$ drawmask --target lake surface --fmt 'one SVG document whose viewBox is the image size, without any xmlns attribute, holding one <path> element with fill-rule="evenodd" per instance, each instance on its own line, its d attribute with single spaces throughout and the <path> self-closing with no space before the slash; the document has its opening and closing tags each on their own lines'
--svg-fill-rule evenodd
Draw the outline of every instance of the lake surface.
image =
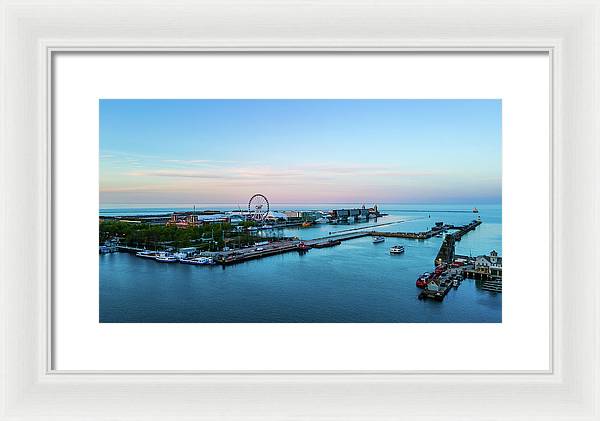
<svg viewBox="0 0 600 421">
<path fill-rule="evenodd" d="M 100 322 L 199 323 L 296 323 L 333 323 L 348 322 L 361 323 L 470 322 L 502 322 L 502 295 L 479 289 L 475 280 L 465 280 L 458 289 L 452 289 L 442 302 L 418 300 L 419 289 L 414 285 L 418 275 L 431 269 L 443 238 L 434 237 L 428 240 L 386 239 L 385 243 L 373 244 L 370 236 L 347 241 L 333 248 L 313 249 L 304 254 L 291 252 L 224 267 L 215 265 L 210 267 L 160 263 L 125 253 L 99 255 L 100 279 Z M 460 225 L 468 223 L 476 217 L 467 207 L 455 205 L 380 205 L 380 211 L 390 214 L 374 221 L 341 225 L 323 224 L 308 228 L 287 228 L 280 231 L 281 235 L 312 239 L 349 229 L 373 227 L 378 224 L 394 223 L 376 228 L 380 231 L 426 231 L 437 221 Z M 456 247 L 456 253 L 477 256 L 495 250 L 502 255 L 502 218 L 500 205 L 478 206 L 482 223 L 476 230 L 465 235 Z M 161 213 L 155 208 L 102 209 L 100 215 Z M 403 255 L 389 255 L 389 248 L 396 244 L 404 244 L 406 251 Z M 342 205 L 311 205 L 304 208 L 317 209 L 342 208 Z M 295 205 L 278 205 L 272 209 L 300 209 Z M 162 207 L 161 212 L 175 209 Z M 222 209 L 235 209 L 224 205 Z"/>
</svg>

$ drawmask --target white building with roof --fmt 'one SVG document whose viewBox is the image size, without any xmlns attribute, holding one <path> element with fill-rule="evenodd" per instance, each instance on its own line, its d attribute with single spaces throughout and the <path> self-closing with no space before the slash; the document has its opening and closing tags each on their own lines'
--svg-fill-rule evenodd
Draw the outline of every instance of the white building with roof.
<svg viewBox="0 0 600 421">
<path fill-rule="evenodd" d="M 285 213 L 274 211 L 269 211 L 266 217 L 267 220 L 275 221 L 278 220 L 286 220 L 289 218 L 288 217 Z"/>
<path fill-rule="evenodd" d="M 491 275 L 492 276 L 502 276 L 502 257 L 494 250 L 492 250 L 489 256 L 485 255 L 480 256 L 476 257 L 475 264 L 475 271 Z"/>
</svg>

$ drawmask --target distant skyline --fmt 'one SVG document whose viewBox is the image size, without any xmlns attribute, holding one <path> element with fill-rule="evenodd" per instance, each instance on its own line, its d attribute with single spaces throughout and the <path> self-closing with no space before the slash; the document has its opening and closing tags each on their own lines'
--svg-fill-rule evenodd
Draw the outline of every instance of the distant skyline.
<svg viewBox="0 0 600 421">
<path fill-rule="evenodd" d="M 501 99 L 461 100 L 140 100 L 101 99 L 100 104 L 100 207 L 109 205 L 243 203 L 254 193 L 263 193 L 274 203 L 375 203 L 488 204 L 501 202 Z"/>
</svg>

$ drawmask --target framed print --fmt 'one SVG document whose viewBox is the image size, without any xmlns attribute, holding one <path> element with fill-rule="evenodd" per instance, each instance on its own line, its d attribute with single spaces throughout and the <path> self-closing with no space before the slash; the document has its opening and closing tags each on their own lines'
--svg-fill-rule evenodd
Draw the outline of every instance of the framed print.
<svg viewBox="0 0 600 421">
<path fill-rule="evenodd" d="M 435 2 L 365 4 L 348 1 L 334 3 L 194 2 L 141 5 L 127 1 L 110 8 L 93 0 L 76 5 L 55 0 L 42 3 L 2 2 L 2 84 L 0 160 L 2 201 L 1 236 L 0 419 L 141 419 L 166 418 L 233 419 L 267 418 L 288 419 L 598 419 L 598 290 L 592 268 L 597 259 L 598 167 L 598 5 L 588 2 L 485 4 Z"/>
<path fill-rule="evenodd" d="M 458 371 L 547 371 L 551 370 L 549 278 L 549 191 L 539 187 L 549 185 L 549 54 L 424 54 L 358 52 L 329 54 L 222 54 L 54 55 L 55 115 L 54 160 L 62 163 L 54 174 L 55 231 L 63 233 L 54 247 L 55 300 L 53 369 L 60 370 L 110 369 L 227 371 L 231 370 Z M 180 350 L 176 362 L 161 348 L 143 349 L 139 346 L 157 335 L 170 338 L 167 344 Z M 436 358 L 438 348 L 423 337 L 458 341 L 443 360 Z M 513 278 L 515 272 L 530 280 L 517 288 L 502 283 L 503 274 Z M 523 225 L 537 240 L 535 250 L 519 240 Z M 216 77 L 243 65 L 247 74 L 235 80 Z M 163 87 L 151 82 L 174 73 L 179 81 Z M 82 282 L 77 273 L 96 266 L 99 275 Z M 236 358 L 224 357 L 223 349 L 247 349 Z M 378 83 L 356 84 L 356 79 L 377 74 Z M 434 81 L 419 74 L 444 66 Z M 521 348 L 509 345 L 514 336 L 521 337 Z M 528 144 L 523 146 L 521 132 L 529 132 Z"/>
</svg>

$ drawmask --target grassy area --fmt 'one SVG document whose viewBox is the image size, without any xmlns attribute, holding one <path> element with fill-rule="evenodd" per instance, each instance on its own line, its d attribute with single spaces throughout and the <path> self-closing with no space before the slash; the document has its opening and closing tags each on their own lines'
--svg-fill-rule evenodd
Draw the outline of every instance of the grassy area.
<svg viewBox="0 0 600 421">
<path fill-rule="evenodd" d="M 258 241 L 264 241 L 265 237 L 259 237 L 246 231 L 239 232 L 233 229 L 232 224 L 224 223 L 205 224 L 193 227 L 179 228 L 174 226 L 143 224 L 137 224 L 119 221 L 101 221 L 99 228 L 99 240 L 101 244 L 110 239 L 119 238 L 121 244 L 129 246 L 151 249 L 160 249 L 169 246 L 177 248 L 188 247 L 195 247 L 204 251 L 220 251 L 226 245 L 231 248 L 241 247 L 251 245 Z"/>
</svg>

